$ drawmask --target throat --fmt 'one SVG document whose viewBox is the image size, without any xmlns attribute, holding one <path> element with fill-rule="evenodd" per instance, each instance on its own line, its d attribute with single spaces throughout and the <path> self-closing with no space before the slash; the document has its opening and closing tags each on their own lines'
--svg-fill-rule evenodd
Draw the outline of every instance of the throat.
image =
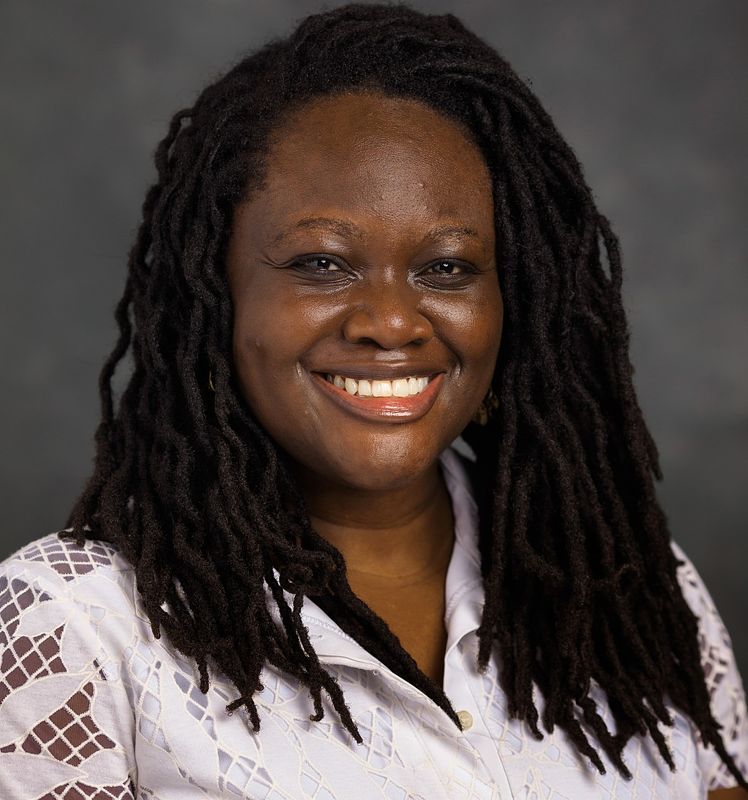
<svg viewBox="0 0 748 800">
<path fill-rule="evenodd" d="M 346 563 L 346 576 L 352 592 L 378 617 L 384 622 L 403 648 L 415 660 L 418 669 L 441 688 L 447 636 L 444 619 L 446 577 L 454 544 L 454 521 L 451 498 L 438 465 L 434 465 L 433 481 L 410 488 L 402 497 L 404 512 L 394 525 L 392 516 L 395 497 L 388 499 L 389 506 L 382 509 L 389 524 L 379 527 L 377 513 L 369 514 L 366 525 L 360 524 L 364 519 L 345 513 L 345 497 L 334 508 L 336 514 L 324 514 L 325 506 L 318 501 L 309 503 L 312 523 L 317 533 L 340 551 Z M 371 504 L 368 512 L 377 512 Z"/>
<path fill-rule="evenodd" d="M 421 671 L 441 687 L 443 680 L 443 668 L 447 637 L 444 619 L 446 574 L 450 557 L 437 568 L 426 574 L 406 580 L 388 581 L 379 577 L 349 573 L 349 582 L 353 591 L 378 616 L 383 620 L 398 639 L 403 649 L 412 656 Z"/>
<path fill-rule="evenodd" d="M 419 583 L 445 570 L 450 558 L 454 536 L 454 523 L 450 496 L 438 469 L 432 481 L 410 489 L 401 496 L 395 495 L 385 498 L 370 498 L 365 518 L 358 515 L 358 498 L 353 498 L 354 507 L 346 507 L 346 498 L 334 506 L 335 513 L 325 514 L 325 508 L 318 502 L 312 504 L 311 522 L 317 533 L 340 551 L 344 558 L 352 587 L 356 583 L 364 587 L 391 589 Z M 400 511 L 396 517 L 393 513 L 393 508 Z"/>
</svg>

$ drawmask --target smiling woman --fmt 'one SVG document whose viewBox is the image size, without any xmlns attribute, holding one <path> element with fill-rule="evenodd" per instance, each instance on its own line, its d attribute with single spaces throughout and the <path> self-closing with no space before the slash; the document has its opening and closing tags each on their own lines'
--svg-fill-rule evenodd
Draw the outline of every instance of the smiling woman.
<svg viewBox="0 0 748 800">
<path fill-rule="evenodd" d="M 275 128 L 266 158 L 264 187 L 236 208 L 226 262 L 234 312 L 233 359 L 241 391 L 261 424 L 288 455 L 300 486 L 326 481 L 325 505 L 344 510 L 349 489 L 385 492 L 408 486 L 408 496 L 417 503 L 419 483 L 430 489 L 438 482 L 437 457 L 465 429 L 491 384 L 501 336 L 502 305 L 495 259 L 494 212 L 490 173 L 478 147 L 463 128 L 420 102 L 368 92 L 351 92 L 313 99 Z M 318 491 L 305 491 L 309 508 L 320 524 L 330 511 L 320 506 Z M 406 519 L 412 513 L 402 499 L 397 505 Z M 370 507 L 374 528 L 378 512 Z"/>
<path fill-rule="evenodd" d="M 0 792 L 3 798 L 324 798 L 705 797 L 745 796 L 748 746 L 745 696 L 725 629 L 698 574 L 671 537 L 653 490 L 659 462 L 633 390 L 617 240 L 593 201 L 575 158 L 538 102 L 505 61 L 451 15 L 427 16 L 401 5 L 349 5 L 305 19 L 291 37 L 266 45 L 204 91 L 193 108 L 177 113 L 156 155 L 158 181 L 149 191 L 117 318 L 122 333 L 101 375 L 102 408 L 95 470 L 61 534 L 40 538 L 4 562 L 0 576 Z M 129 349 L 135 366 L 118 404 L 110 387 L 115 369 Z"/>
</svg>

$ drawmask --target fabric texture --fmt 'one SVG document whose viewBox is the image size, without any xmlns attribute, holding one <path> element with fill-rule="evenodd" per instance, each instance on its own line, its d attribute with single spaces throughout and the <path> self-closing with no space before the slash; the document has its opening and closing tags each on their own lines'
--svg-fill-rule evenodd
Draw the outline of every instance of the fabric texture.
<svg viewBox="0 0 748 800">
<path fill-rule="evenodd" d="M 442 800 L 467 799 L 704 798 L 708 790 L 736 784 L 714 752 L 703 747 L 689 719 L 673 710 L 674 726 L 663 728 L 678 769 L 670 773 L 650 739 L 632 738 L 624 758 L 635 778 L 626 782 L 599 750 L 608 771 L 602 776 L 581 757 L 559 729 L 536 741 L 523 724 L 509 718 L 495 663 L 482 675 L 476 671 L 477 635 L 483 596 L 477 545 L 477 512 L 461 457 L 450 448 L 440 458 L 455 517 L 455 543 L 447 576 L 445 621 L 448 633 L 443 686 L 465 728 L 462 732 L 429 698 L 393 673 L 348 636 L 315 604 L 306 600 L 303 616 L 321 661 L 339 681 L 364 740 L 356 745 L 327 701 L 323 721 L 309 721 L 313 708 L 307 690 L 292 677 L 265 667 L 258 702 L 262 730 L 254 735 L 243 710 L 228 716 L 224 707 L 238 695 L 226 677 L 212 672 L 208 695 L 199 692 L 195 667 L 162 638 L 155 640 L 135 585 L 133 569 L 111 544 L 88 540 L 82 548 L 53 534 L 31 543 L 0 565 L 0 797 L 4 800 L 188 800 L 192 798 L 245 798 L 249 800 Z M 722 724 L 726 744 L 745 774 L 748 770 L 748 720 L 745 697 L 727 633 L 709 595 L 692 564 L 675 544 L 683 593 L 699 619 L 702 657 L 715 715 Z M 603 692 L 593 695 L 602 709 L 607 709 Z"/>
</svg>

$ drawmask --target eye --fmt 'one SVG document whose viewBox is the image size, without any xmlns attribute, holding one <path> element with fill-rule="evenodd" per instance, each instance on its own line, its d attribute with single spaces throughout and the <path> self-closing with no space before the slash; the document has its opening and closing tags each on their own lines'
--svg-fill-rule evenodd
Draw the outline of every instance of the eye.
<svg viewBox="0 0 748 800">
<path fill-rule="evenodd" d="M 479 270 L 469 262 L 448 258 L 444 258 L 430 263 L 422 269 L 418 277 L 423 284 L 437 289 L 462 289 L 470 284 Z"/>
<path fill-rule="evenodd" d="M 448 276 L 460 274 L 466 271 L 464 265 L 448 259 L 444 259 L 433 264 L 428 268 L 435 274 L 441 276 Z"/>
<path fill-rule="evenodd" d="M 342 267 L 330 258 L 325 256 L 311 256 L 298 259 L 292 262 L 291 266 L 305 272 L 316 274 L 325 274 L 342 272 Z"/>
</svg>

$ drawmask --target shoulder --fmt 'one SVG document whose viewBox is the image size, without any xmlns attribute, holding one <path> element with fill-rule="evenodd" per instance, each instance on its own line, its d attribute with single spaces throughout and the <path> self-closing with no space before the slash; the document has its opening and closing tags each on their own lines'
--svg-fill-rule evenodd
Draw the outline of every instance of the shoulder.
<svg viewBox="0 0 748 800">
<path fill-rule="evenodd" d="M 720 682 L 726 666 L 730 661 L 734 662 L 731 639 L 708 589 L 695 566 L 679 544 L 672 541 L 671 546 L 678 562 L 677 575 L 680 587 L 684 597 L 691 610 L 697 618 L 699 631 L 699 642 L 703 661 L 708 661 L 707 678 L 714 682 Z"/>
<path fill-rule="evenodd" d="M 0 563 L 0 574 L 25 566 L 33 570 L 35 566 L 50 570 L 69 582 L 98 570 L 112 569 L 117 570 L 127 569 L 128 565 L 120 555 L 118 550 L 113 544 L 89 538 L 79 545 L 70 535 L 73 529 L 66 529 L 43 536 L 25 545 Z"/>
<path fill-rule="evenodd" d="M 0 797 L 51 796 L 56 787 L 68 796 L 82 797 L 95 786 L 104 797 L 104 787 L 115 787 L 118 797 L 131 797 L 130 788 L 134 771 L 134 723 L 132 683 L 128 670 L 128 655 L 138 626 L 133 571 L 110 544 L 87 540 L 83 544 L 51 534 L 33 541 L 0 563 L 0 787 Z"/>
<path fill-rule="evenodd" d="M 130 626 L 134 618 L 142 616 L 136 588 L 134 570 L 112 544 L 96 540 L 87 540 L 80 544 L 70 538 L 62 538 L 56 533 L 51 533 L 28 544 L 0 563 L 0 638 L 16 637 L 22 630 L 34 634 L 58 629 L 62 625 L 81 631 L 89 629 L 91 638 L 100 637 L 104 626 L 109 632 Z"/>
<path fill-rule="evenodd" d="M 697 619 L 699 644 L 703 671 L 710 698 L 712 714 L 722 727 L 721 733 L 726 748 L 736 761 L 743 774 L 748 774 L 748 717 L 744 687 L 733 650 L 731 639 L 705 583 L 692 562 L 678 544 L 673 542 L 672 548 L 678 562 L 677 576 L 684 598 Z M 709 790 L 733 786 L 736 782 L 714 750 L 701 747 L 699 754 L 699 759 Z"/>
<path fill-rule="evenodd" d="M 66 536 L 71 531 L 59 531 L 39 538 L 24 546 L 0 563 L 0 581 L 26 580 L 40 586 L 47 584 L 66 595 L 73 594 L 77 585 L 88 584 L 92 581 L 123 581 L 134 579 L 132 566 L 121 556 L 115 545 L 97 540 L 86 540 L 81 544 Z"/>
</svg>

